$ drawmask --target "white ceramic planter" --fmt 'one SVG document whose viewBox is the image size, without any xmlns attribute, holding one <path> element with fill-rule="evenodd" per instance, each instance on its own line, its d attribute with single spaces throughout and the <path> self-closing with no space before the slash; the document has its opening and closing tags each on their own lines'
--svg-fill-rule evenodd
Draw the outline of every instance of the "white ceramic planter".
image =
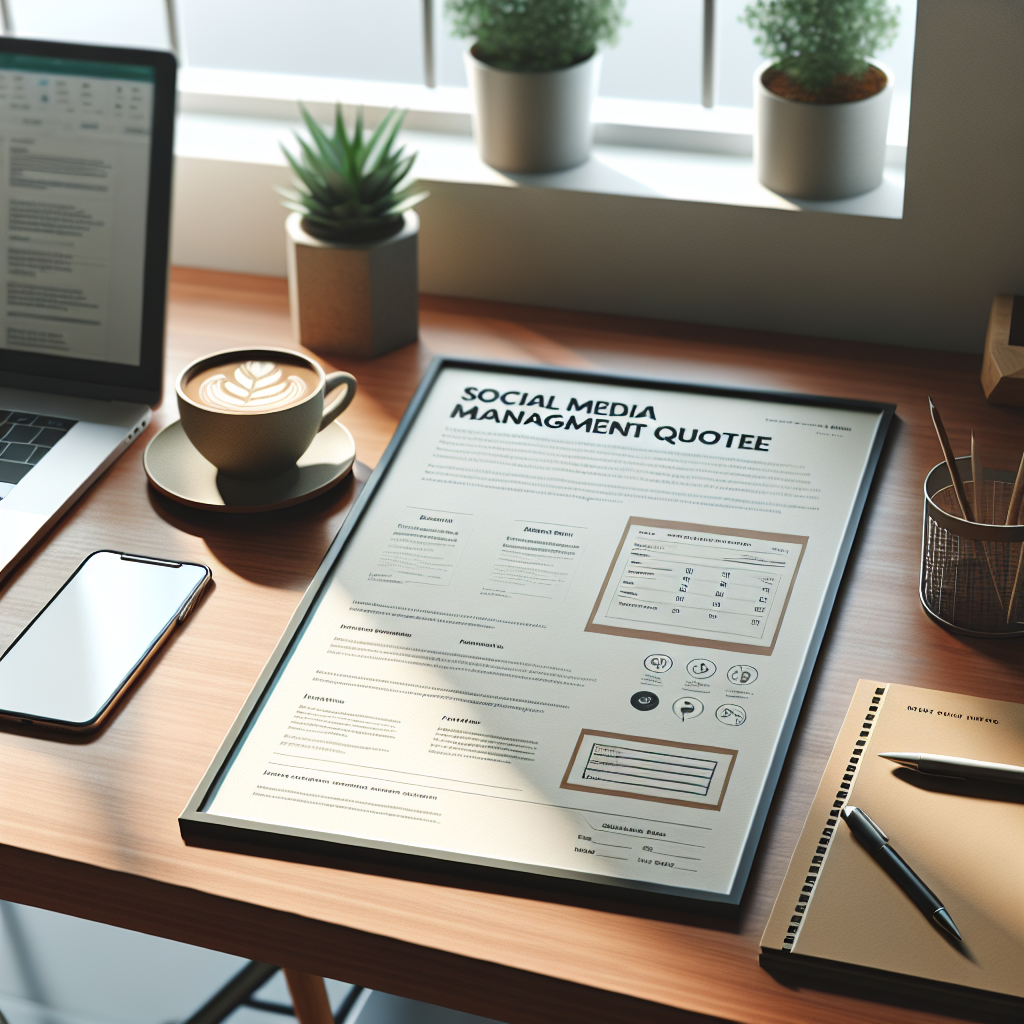
<svg viewBox="0 0 1024 1024">
<path fill-rule="evenodd" d="M 384 240 L 362 243 L 329 242 L 312 237 L 302 227 L 300 213 L 291 213 L 286 222 L 289 293 L 293 330 L 298 342 L 313 351 L 327 355 L 345 355 L 363 358 L 377 356 L 418 340 L 418 295 L 417 250 L 419 219 L 415 212 L 404 213 L 404 228 L 398 233 Z"/>
<path fill-rule="evenodd" d="M 484 63 L 467 50 L 465 54 L 466 68 L 474 100 L 473 129 L 481 157 L 488 164 L 498 170 L 515 173 L 540 173 L 569 169 L 589 159 L 592 138 L 591 107 L 596 93 L 600 62 L 600 54 L 567 68 L 543 72 L 520 72 L 500 70 Z"/>
<path fill-rule="evenodd" d="M 874 96 L 846 103 L 820 104 L 797 102 L 775 95 L 763 85 L 762 76 L 774 64 L 770 60 L 759 67 L 754 76 L 756 128 L 754 150 L 758 180 L 771 190 L 789 197 L 818 200 L 840 199 L 862 194 L 881 185 L 885 156 L 887 130 L 893 90 L 892 70 L 876 61 L 871 62 L 887 75 L 887 85 Z"/>
</svg>

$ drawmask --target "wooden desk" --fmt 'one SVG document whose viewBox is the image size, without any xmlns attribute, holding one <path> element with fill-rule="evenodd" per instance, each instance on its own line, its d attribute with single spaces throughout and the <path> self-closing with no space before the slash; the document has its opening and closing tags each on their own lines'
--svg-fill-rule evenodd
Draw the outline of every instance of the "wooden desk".
<svg viewBox="0 0 1024 1024">
<path fill-rule="evenodd" d="M 421 343 L 373 362 L 346 365 L 359 377 L 360 391 L 346 418 L 364 464 L 376 463 L 428 359 L 437 353 L 660 374 L 689 380 L 898 402 L 898 412 L 737 922 L 715 923 L 600 904 L 457 887 L 183 846 L 176 821 L 337 529 L 353 493 L 351 484 L 297 509 L 251 517 L 226 517 L 180 508 L 149 490 L 140 465 L 144 447 L 156 430 L 177 417 L 171 384 L 183 364 L 207 350 L 253 344 L 292 345 L 283 281 L 178 270 L 171 291 L 167 398 L 146 435 L 93 488 L 11 579 L 0 596 L 0 641 L 5 647 L 85 555 L 101 546 L 204 561 L 213 567 L 216 586 L 156 662 L 109 729 L 90 744 L 73 744 L 0 732 L 0 897 L 344 980 L 510 1022 L 775 1022 L 779 1024 L 922 1024 L 942 1018 L 827 994 L 786 989 L 757 966 L 758 940 L 856 680 L 865 677 L 1021 701 L 1021 643 L 957 638 L 928 621 L 917 598 L 922 478 L 940 455 L 928 418 L 926 394 L 938 402 L 958 452 L 966 452 L 972 426 L 988 465 L 1016 467 L 1023 435 L 1021 411 L 987 407 L 978 378 L 980 357 L 547 311 L 447 299 L 424 299 Z"/>
</svg>

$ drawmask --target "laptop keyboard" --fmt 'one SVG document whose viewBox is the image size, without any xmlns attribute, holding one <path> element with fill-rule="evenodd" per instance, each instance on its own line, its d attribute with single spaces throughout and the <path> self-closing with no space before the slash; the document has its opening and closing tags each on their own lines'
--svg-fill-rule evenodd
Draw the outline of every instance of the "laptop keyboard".
<svg viewBox="0 0 1024 1024">
<path fill-rule="evenodd" d="M 64 418 L 14 411 L 0 410 L 0 499 L 7 495 L 46 455 L 77 421 Z"/>
</svg>

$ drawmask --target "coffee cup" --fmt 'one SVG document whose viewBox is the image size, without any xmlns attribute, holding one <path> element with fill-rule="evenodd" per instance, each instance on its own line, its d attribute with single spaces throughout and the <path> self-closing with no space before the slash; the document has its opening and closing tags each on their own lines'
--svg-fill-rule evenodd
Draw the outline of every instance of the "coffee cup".
<svg viewBox="0 0 1024 1024">
<path fill-rule="evenodd" d="M 223 350 L 196 360 L 182 371 L 175 385 L 182 427 L 194 447 L 211 463 L 228 475 L 247 478 L 265 478 L 279 475 L 294 465 L 316 436 L 346 409 L 356 394 L 356 378 L 343 370 L 326 374 L 317 362 L 293 350 L 265 348 Z M 325 406 L 327 395 L 344 385 L 345 390 Z"/>
</svg>

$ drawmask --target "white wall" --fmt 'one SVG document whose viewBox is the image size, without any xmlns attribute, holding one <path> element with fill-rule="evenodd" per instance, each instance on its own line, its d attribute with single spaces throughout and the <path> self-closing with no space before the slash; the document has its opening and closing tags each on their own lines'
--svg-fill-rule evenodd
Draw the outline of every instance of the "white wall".
<svg viewBox="0 0 1024 1024">
<path fill-rule="evenodd" d="M 431 293 L 953 350 L 981 351 L 992 294 L 1024 290 L 1024 0 L 920 0 L 918 20 L 904 218 L 895 220 L 427 180 L 432 197 L 421 206 L 421 290 Z M 270 274 L 284 274 L 283 216 L 271 187 L 288 181 L 283 167 L 178 158 L 172 259 L 178 264 Z"/>
</svg>

